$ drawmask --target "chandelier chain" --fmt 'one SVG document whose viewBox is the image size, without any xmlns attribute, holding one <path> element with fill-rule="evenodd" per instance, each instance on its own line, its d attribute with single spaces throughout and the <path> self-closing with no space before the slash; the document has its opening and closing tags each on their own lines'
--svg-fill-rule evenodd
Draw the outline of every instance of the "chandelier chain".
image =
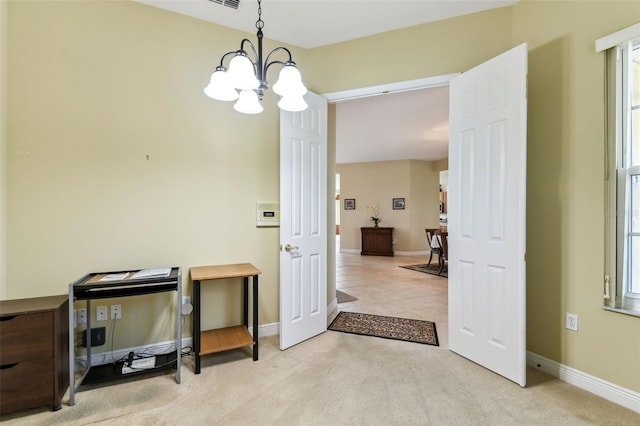
<svg viewBox="0 0 640 426">
<path fill-rule="evenodd" d="M 259 31 L 260 30 L 264 27 L 264 22 L 261 18 L 262 9 L 261 8 L 261 0 L 258 0 L 258 19 L 256 22 L 256 27 Z"/>
</svg>

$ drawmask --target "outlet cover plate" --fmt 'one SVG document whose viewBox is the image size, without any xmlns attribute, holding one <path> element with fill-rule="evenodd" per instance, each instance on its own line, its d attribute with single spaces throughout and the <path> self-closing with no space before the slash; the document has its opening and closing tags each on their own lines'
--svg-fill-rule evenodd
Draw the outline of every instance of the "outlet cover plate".
<svg viewBox="0 0 640 426">
<path fill-rule="evenodd" d="M 96 321 L 106 321 L 107 319 L 107 307 L 105 306 L 98 306 L 96 309 Z"/>
<path fill-rule="evenodd" d="M 121 319 L 122 317 L 122 308 L 120 304 L 115 304 L 117 305 L 111 305 L 111 319 Z"/>
<path fill-rule="evenodd" d="M 578 316 L 574 314 L 568 313 L 566 315 L 566 328 L 573 331 L 578 331 Z"/>
</svg>

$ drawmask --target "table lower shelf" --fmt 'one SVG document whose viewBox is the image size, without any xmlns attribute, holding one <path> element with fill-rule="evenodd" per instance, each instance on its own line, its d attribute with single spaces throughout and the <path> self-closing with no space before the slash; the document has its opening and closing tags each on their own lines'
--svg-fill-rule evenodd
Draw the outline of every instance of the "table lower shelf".
<svg viewBox="0 0 640 426">
<path fill-rule="evenodd" d="M 90 387 L 98 385 L 108 384 L 115 381 L 124 381 L 136 379 L 166 370 L 176 369 L 177 352 L 172 352 L 167 354 L 155 355 L 156 359 L 156 367 L 126 374 L 122 374 L 122 363 L 108 364 L 92 366 L 80 384 L 80 390 L 86 386 Z"/>
<path fill-rule="evenodd" d="M 200 355 L 204 355 L 211 354 L 254 345 L 253 338 L 246 327 L 243 325 L 239 325 L 229 327 L 204 331 L 200 333 L 201 338 L 200 351 Z"/>
</svg>

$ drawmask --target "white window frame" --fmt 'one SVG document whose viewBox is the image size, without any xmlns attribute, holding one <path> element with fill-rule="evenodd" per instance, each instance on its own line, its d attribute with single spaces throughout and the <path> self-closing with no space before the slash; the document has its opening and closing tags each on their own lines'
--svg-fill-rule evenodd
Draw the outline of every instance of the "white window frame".
<svg viewBox="0 0 640 426">
<path fill-rule="evenodd" d="M 632 120 L 632 110 L 640 109 L 640 105 L 632 105 L 632 90 L 634 85 L 640 85 L 640 81 L 633 81 L 631 70 L 631 51 L 640 48 L 640 23 L 596 41 L 596 51 L 605 51 L 606 96 L 606 147 L 605 151 L 606 171 L 605 200 L 607 207 L 605 218 L 605 249 L 604 308 L 632 315 L 640 316 L 640 292 L 631 291 L 632 274 L 636 274 L 638 270 L 637 265 L 640 259 L 640 253 L 632 253 L 631 238 L 640 238 L 640 233 L 631 233 L 632 218 L 640 215 L 639 206 L 631 207 L 631 181 L 634 176 L 640 176 L 640 164 L 632 164 L 631 149 L 633 143 Z M 631 269 L 635 263 L 636 269 Z M 635 280 L 640 278 L 633 276 Z"/>
</svg>

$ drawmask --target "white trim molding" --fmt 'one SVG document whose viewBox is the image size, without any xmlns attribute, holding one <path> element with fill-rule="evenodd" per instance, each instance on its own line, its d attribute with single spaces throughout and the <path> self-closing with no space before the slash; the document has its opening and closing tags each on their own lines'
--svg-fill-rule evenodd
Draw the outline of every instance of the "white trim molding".
<svg viewBox="0 0 640 426">
<path fill-rule="evenodd" d="M 394 255 L 397 256 L 425 256 L 429 255 L 429 251 L 394 251 Z M 361 249 L 340 249 L 340 253 L 359 254 L 361 253 Z"/>
<path fill-rule="evenodd" d="M 328 93 L 322 94 L 329 102 L 338 102 L 375 96 L 381 95 L 434 87 L 445 86 L 449 84 L 449 81 L 461 73 L 450 74 L 405 81 L 353 89 Z"/>
<path fill-rule="evenodd" d="M 334 297 L 328 305 L 327 307 L 327 311 L 328 315 L 327 314 L 328 319 L 331 318 L 333 318 L 337 312 L 337 307 L 338 309 L 337 302 L 337 297 Z"/>
<path fill-rule="evenodd" d="M 640 23 L 630 26 L 615 33 L 608 35 L 596 40 L 595 45 L 596 52 L 600 52 L 618 45 L 626 41 L 635 39 L 640 37 Z"/>
<path fill-rule="evenodd" d="M 113 351 L 102 352 L 96 353 L 92 353 L 91 361 L 93 366 L 112 363 L 127 356 L 131 352 L 138 353 L 142 353 L 150 355 L 157 355 L 164 354 L 175 351 L 175 341 L 171 340 L 147 345 L 120 349 Z M 280 331 L 280 323 L 264 324 L 259 326 L 260 337 L 279 335 Z M 182 348 L 193 347 L 192 337 L 182 338 Z M 86 363 L 86 355 L 76 357 L 77 362 Z M 253 335 L 253 327 L 248 327 L 249 334 Z"/>
<path fill-rule="evenodd" d="M 340 252 L 343 253 L 360 254 L 361 250 L 359 249 L 340 249 Z"/>
<path fill-rule="evenodd" d="M 563 381 L 592 393 L 596 395 L 634 411 L 640 413 L 640 393 L 625 388 L 597 377 L 588 374 L 539 355 L 532 352 L 527 352 L 527 365 L 540 370 Z"/>
<path fill-rule="evenodd" d="M 394 255 L 397 256 L 428 256 L 430 252 L 428 251 L 394 251 Z"/>
</svg>

